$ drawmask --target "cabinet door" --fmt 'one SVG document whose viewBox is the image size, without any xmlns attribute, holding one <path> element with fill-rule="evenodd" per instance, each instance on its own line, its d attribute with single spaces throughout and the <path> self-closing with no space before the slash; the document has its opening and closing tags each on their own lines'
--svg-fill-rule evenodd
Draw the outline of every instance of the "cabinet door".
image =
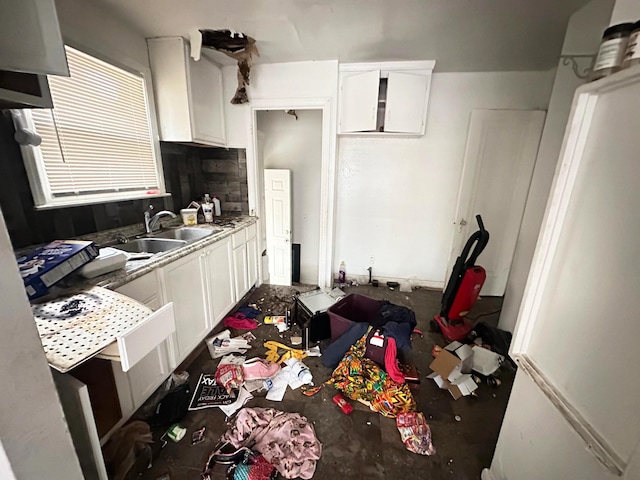
<svg viewBox="0 0 640 480">
<path fill-rule="evenodd" d="M 203 269 L 203 254 L 198 253 L 187 256 L 172 263 L 163 269 L 166 300 L 174 303 L 174 308 L 176 328 L 176 363 L 183 361 L 189 353 L 193 351 L 210 330 L 206 296 L 206 284 Z"/>
<path fill-rule="evenodd" d="M 225 145 L 225 130 L 223 108 L 224 108 L 222 92 L 222 73 L 220 68 L 204 57 L 196 62 L 189 55 L 188 59 L 190 83 L 190 100 L 193 140 L 198 142 Z"/>
<path fill-rule="evenodd" d="M 209 294 L 211 315 L 214 326 L 223 319 L 235 304 L 235 286 L 233 278 L 233 264 L 230 239 L 226 238 L 212 246 L 208 251 L 206 257 L 206 262 L 208 277 L 208 290 Z"/>
<path fill-rule="evenodd" d="M 248 290 L 247 254 L 247 248 L 246 243 L 233 250 L 233 255 L 234 275 L 235 285 L 236 301 L 240 300 Z"/>
<path fill-rule="evenodd" d="M 373 70 L 364 73 L 360 73 L 343 77 L 341 81 L 340 93 L 339 128 L 339 133 L 357 132 L 366 131 L 376 131 L 376 126 L 380 76 L 380 70 Z"/>
<path fill-rule="evenodd" d="M 19 1 L 3 1 L 1 5 L 0 26 L 0 70 L 39 74 L 51 74 L 69 76 L 67 61 L 57 16 L 54 0 L 23 0 Z"/>
<path fill-rule="evenodd" d="M 248 274 L 248 287 L 249 289 L 255 285 L 258 279 L 258 265 L 257 242 L 257 238 L 253 237 L 247 241 L 247 252 Z"/>
<path fill-rule="evenodd" d="M 389 72 L 387 86 L 384 128 L 386 132 L 392 132 L 418 134 L 424 133 L 424 127 L 426 115 L 427 97 L 430 80 L 430 75 Z"/>
</svg>

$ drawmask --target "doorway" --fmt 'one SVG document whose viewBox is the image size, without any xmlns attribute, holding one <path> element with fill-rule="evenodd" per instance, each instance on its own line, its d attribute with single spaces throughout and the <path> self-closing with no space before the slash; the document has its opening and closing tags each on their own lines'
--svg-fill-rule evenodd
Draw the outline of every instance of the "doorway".
<svg viewBox="0 0 640 480">
<path fill-rule="evenodd" d="M 263 262 L 263 282 L 277 285 L 291 285 L 292 281 L 307 284 L 318 284 L 320 275 L 321 221 L 321 193 L 323 130 L 323 111 L 319 109 L 264 109 L 256 111 L 257 147 L 256 156 L 258 176 L 262 181 L 260 192 L 262 202 L 257 215 L 263 219 L 264 248 L 267 253 L 267 260 Z M 282 218 L 271 218 L 278 210 L 267 208 L 270 198 L 264 197 L 267 186 L 263 174 L 268 171 L 289 172 L 289 191 L 285 198 L 279 198 L 278 203 L 288 199 L 290 212 L 290 225 L 282 226 Z M 274 229 L 267 227 L 275 223 L 281 226 L 282 232 L 288 239 L 274 233 Z M 268 197 L 273 193 L 269 190 Z"/>
</svg>

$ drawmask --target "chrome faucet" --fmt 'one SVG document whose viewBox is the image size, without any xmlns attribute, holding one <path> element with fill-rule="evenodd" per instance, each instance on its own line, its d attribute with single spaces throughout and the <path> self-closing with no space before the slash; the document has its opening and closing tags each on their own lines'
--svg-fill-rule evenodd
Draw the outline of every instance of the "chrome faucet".
<svg viewBox="0 0 640 480">
<path fill-rule="evenodd" d="M 145 232 L 148 234 L 152 233 L 158 222 L 161 217 L 168 216 L 172 218 L 177 218 L 176 214 L 170 211 L 166 210 L 159 211 L 155 215 L 151 216 L 151 211 L 153 211 L 153 205 L 149 205 L 149 209 L 144 212 L 144 218 Z"/>
</svg>

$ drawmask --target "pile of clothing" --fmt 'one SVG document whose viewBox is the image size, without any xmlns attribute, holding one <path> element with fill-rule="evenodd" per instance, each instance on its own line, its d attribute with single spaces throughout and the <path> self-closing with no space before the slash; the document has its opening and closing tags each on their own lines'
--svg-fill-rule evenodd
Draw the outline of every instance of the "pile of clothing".
<svg viewBox="0 0 640 480">
<path fill-rule="evenodd" d="M 309 479 L 313 477 L 317 462 L 321 457 L 322 446 L 317 439 L 312 424 L 302 415 L 295 413 L 289 413 L 270 408 L 243 408 L 230 423 L 230 428 L 221 438 L 217 448 L 212 453 L 205 467 L 203 479 L 210 478 L 217 463 L 228 464 L 228 478 L 264 480 L 272 478 L 275 471 L 287 479 L 296 478 Z"/>
</svg>

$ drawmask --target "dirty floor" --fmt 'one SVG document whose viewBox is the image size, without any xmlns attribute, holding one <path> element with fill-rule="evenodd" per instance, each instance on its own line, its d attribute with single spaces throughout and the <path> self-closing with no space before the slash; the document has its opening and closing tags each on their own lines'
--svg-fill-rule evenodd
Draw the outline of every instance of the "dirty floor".
<svg viewBox="0 0 640 480">
<path fill-rule="evenodd" d="M 438 311 L 441 293 L 424 289 L 405 293 L 383 287 L 358 286 L 344 288 L 345 293 L 358 293 L 409 307 L 415 312 L 419 328 L 425 333 L 423 338 L 414 335 L 410 359 L 420 371 L 421 383 L 419 392 L 414 393 L 419 411 L 424 413 L 431 427 L 436 454 L 430 457 L 418 455 L 405 450 L 393 419 L 386 418 L 353 401 L 354 411 L 350 416 L 344 415 L 330 399 L 336 392 L 333 387 L 324 388 L 314 397 L 304 397 L 300 391 L 288 389 L 283 402 L 272 402 L 260 397 L 250 400 L 246 406 L 267 406 L 290 412 L 299 412 L 310 420 L 323 447 L 322 457 L 317 466 L 314 479 L 402 479 L 406 480 L 419 479 L 479 479 L 481 470 L 490 464 L 514 377 L 514 370 L 503 367 L 499 374 L 501 385 L 495 388 L 483 382 L 476 391 L 477 397 L 463 397 L 455 402 L 447 391 L 438 389 L 434 382 L 425 377 L 430 373 L 431 351 L 434 344 L 445 345 L 442 335 L 429 332 L 429 322 Z M 170 443 L 159 452 L 152 467 L 143 473 L 142 480 L 155 480 L 167 474 L 171 480 L 198 479 L 210 452 L 220 435 L 226 430 L 225 415 L 217 408 L 188 412 L 181 424 L 188 428 L 187 436 L 179 443 Z M 279 287 L 263 285 L 252 292 L 244 304 L 259 303 L 264 314 L 281 314 L 292 305 L 293 291 L 303 292 L 313 289 L 307 286 Z M 212 360 L 205 348 L 188 368 L 192 388 L 201 373 L 214 373 L 219 360 Z M 263 356 L 265 350 L 261 343 L 266 340 L 288 341 L 280 338 L 276 328 L 270 325 L 262 325 L 253 332 L 258 338 L 246 357 Z M 500 310 L 501 298 L 485 298 L 477 301 L 469 317 L 475 317 Z M 311 368 L 316 385 L 330 378 L 331 371 L 322 365 L 319 358 L 306 358 L 305 363 Z M 191 432 L 203 426 L 207 428 L 206 441 L 196 446 L 190 446 Z M 480 318 L 490 324 L 497 322 L 497 313 Z M 321 349 L 328 342 L 320 342 Z"/>
</svg>

